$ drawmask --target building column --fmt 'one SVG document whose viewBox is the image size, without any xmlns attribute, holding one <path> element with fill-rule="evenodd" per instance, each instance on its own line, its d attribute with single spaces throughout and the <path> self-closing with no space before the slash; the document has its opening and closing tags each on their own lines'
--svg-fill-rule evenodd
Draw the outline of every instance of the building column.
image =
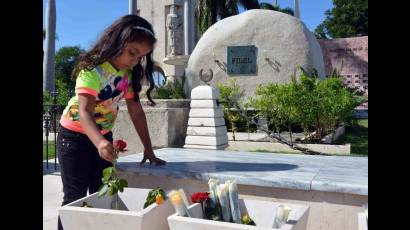
<svg viewBox="0 0 410 230">
<path fill-rule="evenodd" d="M 138 15 L 139 13 L 137 7 L 137 0 L 129 0 L 129 14 L 134 15 Z"/>
<path fill-rule="evenodd" d="M 298 0 L 294 0 L 294 17 L 296 17 L 300 19 L 299 3 L 299 2 Z"/>
<path fill-rule="evenodd" d="M 189 0 L 184 0 L 184 53 L 185 55 L 189 55 L 190 53 L 190 41 L 189 36 L 190 38 L 189 32 L 189 28 L 191 20 L 189 12 L 190 7 Z"/>
</svg>

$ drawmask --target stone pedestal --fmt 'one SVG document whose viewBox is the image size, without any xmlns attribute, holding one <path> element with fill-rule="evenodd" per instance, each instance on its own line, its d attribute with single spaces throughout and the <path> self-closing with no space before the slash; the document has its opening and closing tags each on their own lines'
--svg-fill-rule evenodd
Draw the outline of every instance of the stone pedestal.
<svg viewBox="0 0 410 230">
<path fill-rule="evenodd" d="M 191 93 L 191 107 L 189 115 L 188 125 L 184 148 L 214 149 L 218 150 L 222 150 L 228 147 L 228 139 L 226 125 L 225 127 L 224 114 L 222 108 L 219 104 L 219 92 L 213 87 L 206 85 L 202 85 L 193 89 Z"/>
</svg>

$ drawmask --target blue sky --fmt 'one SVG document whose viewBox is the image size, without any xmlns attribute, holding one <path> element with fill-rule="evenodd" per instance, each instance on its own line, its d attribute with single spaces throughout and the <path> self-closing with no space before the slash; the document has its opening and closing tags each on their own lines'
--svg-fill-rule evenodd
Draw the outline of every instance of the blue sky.
<svg viewBox="0 0 410 230">
<path fill-rule="evenodd" d="M 73 46 L 78 45 L 84 49 L 88 49 L 96 39 L 101 32 L 113 22 L 117 18 L 128 13 L 128 0 L 61 0 L 63 1 L 56 0 L 57 21 L 56 28 L 58 39 L 56 42 L 56 51 L 63 46 Z M 312 32 L 325 18 L 324 12 L 332 7 L 332 0 L 299 0 L 299 7 L 301 14 L 301 19 Z M 293 0 L 278 0 L 278 3 L 282 8 L 289 7 L 293 8 Z M 43 0 L 43 28 L 45 28 L 46 0 Z M 259 0 L 263 2 L 271 3 L 276 0 Z M 149 1 L 147 0 L 137 0 L 140 1 Z"/>
</svg>

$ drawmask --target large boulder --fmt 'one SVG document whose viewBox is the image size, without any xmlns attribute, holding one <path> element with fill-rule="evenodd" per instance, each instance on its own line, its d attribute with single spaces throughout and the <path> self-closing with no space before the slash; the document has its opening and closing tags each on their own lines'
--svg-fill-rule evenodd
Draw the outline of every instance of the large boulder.
<svg viewBox="0 0 410 230">
<path fill-rule="evenodd" d="M 245 90 L 245 96 L 248 97 L 252 95 L 257 85 L 274 82 L 285 83 L 290 81 L 298 66 L 300 66 L 307 70 L 314 68 L 318 71 L 320 77 L 324 78 L 325 74 L 323 57 L 320 45 L 315 37 L 298 18 L 280 12 L 268 10 L 257 9 L 250 10 L 238 15 L 229 17 L 219 21 L 207 30 L 201 38 L 190 56 L 186 72 L 186 78 L 185 85 L 186 95 L 190 96 L 190 91 L 198 85 L 203 84 L 199 77 L 200 70 L 203 69 L 203 73 L 209 74 L 209 68 L 213 73 L 213 78 L 210 84 L 214 86 L 216 82 L 226 82 L 231 78 L 235 78 L 240 86 Z M 257 50 L 256 55 L 257 73 L 253 75 L 232 76 L 227 74 L 227 46 L 247 46 L 252 44 Z M 299 70 L 296 75 L 299 77 Z"/>
</svg>

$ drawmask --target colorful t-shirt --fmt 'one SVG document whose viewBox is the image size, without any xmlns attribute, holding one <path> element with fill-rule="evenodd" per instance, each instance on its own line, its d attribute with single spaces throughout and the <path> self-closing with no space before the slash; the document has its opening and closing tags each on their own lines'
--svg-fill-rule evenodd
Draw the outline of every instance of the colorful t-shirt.
<svg viewBox="0 0 410 230">
<path fill-rule="evenodd" d="M 85 133 L 79 120 L 79 111 L 78 94 L 89 94 L 96 97 L 96 104 L 94 112 L 95 121 L 101 133 L 105 134 L 111 130 L 112 128 L 118 112 L 118 102 L 123 98 L 128 99 L 132 99 L 134 96 L 131 83 L 131 70 L 122 70 L 118 71 L 108 62 L 104 62 L 96 67 L 92 70 L 82 70 L 77 77 L 75 89 L 76 95 L 70 99 L 67 106 L 63 112 L 60 122 L 61 125 L 66 128 L 78 132 Z"/>
</svg>

